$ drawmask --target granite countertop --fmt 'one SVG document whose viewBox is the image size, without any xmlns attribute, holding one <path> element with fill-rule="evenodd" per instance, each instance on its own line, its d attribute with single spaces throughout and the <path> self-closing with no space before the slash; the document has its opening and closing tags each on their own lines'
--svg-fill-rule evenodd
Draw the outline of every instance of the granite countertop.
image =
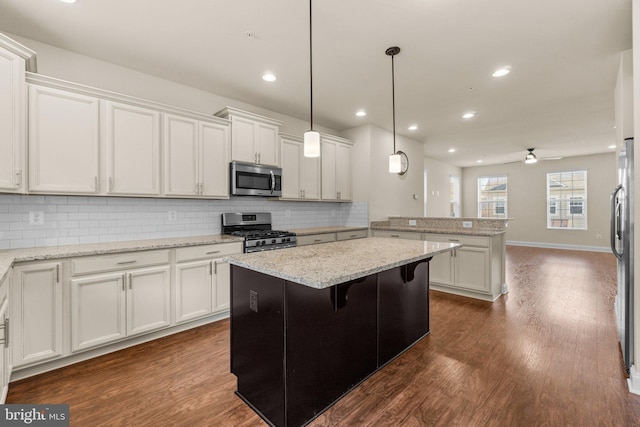
<svg viewBox="0 0 640 427">
<path fill-rule="evenodd" d="M 450 251 L 462 245 L 451 243 L 402 240 L 374 237 L 290 248 L 286 249 L 228 256 L 228 261 L 235 265 L 318 289 L 322 289 L 409 263 L 429 258 L 440 253 Z"/>
<path fill-rule="evenodd" d="M 68 245 L 5 250 L 0 250 L 0 280 L 3 280 L 8 271 L 15 262 L 20 262 L 97 255 L 160 249 L 223 243 L 242 242 L 244 238 L 226 235 L 208 235 L 202 236 L 156 239 L 115 242 Z"/>
<path fill-rule="evenodd" d="M 489 230 L 475 229 L 451 228 L 433 227 L 407 226 L 392 226 L 387 224 L 381 225 L 372 223 L 371 230 L 393 231 L 406 232 L 435 233 L 433 234 L 449 234 L 475 236 L 486 236 L 491 237 L 497 235 L 504 234 L 506 230 L 501 230 L 487 229 Z"/>
<path fill-rule="evenodd" d="M 287 230 L 295 233 L 299 236 L 321 234 L 328 233 L 332 233 L 350 231 L 368 230 L 368 226 L 328 226 L 326 227 L 305 228 L 297 229 L 293 229 Z"/>
</svg>

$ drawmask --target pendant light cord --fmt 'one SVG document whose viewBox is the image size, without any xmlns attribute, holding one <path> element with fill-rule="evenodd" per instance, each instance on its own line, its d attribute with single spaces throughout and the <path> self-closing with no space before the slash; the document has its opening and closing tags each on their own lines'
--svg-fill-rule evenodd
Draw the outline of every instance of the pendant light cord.
<svg viewBox="0 0 640 427">
<path fill-rule="evenodd" d="M 309 60 L 310 66 L 310 130 L 313 130 L 313 79 L 312 42 L 312 0 L 309 0 L 309 48 L 310 56 Z"/>
<path fill-rule="evenodd" d="M 392 103 L 393 125 L 393 152 L 395 155 L 396 151 L 396 124 L 395 101 L 395 86 L 394 63 L 394 58 L 395 54 L 391 54 L 392 66 Z"/>
</svg>

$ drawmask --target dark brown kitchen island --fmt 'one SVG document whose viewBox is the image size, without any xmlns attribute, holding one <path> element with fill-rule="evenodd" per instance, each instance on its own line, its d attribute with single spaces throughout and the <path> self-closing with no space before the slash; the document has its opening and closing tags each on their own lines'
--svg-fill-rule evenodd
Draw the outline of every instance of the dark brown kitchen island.
<svg viewBox="0 0 640 427">
<path fill-rule="evenodd" d="M 231 273 L 231 370 L 237 377 L 237 394 L 271 425 L 288 427 L 305 425 L 361 382 L 429 333 L 428 262 L 433 255 L 454 249 L 457 244 L 369 238 L 229 257 Z"/>
</svg>

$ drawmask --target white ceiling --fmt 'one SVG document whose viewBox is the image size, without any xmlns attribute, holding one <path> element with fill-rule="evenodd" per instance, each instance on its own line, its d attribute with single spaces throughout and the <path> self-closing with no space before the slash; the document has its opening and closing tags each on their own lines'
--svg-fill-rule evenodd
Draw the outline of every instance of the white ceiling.
<svg viewBox="0 0 640 427">
<path fill-rule="evenodd" d="M 391 60 L 384 51 L 395 44 L 403 50 L 395 58 L 397 133 L 425 143 L 426 155 L 463 167 L 475 165 L 478 158 L 488 164 L 522 160 L 529 146 L 541 157 L 581 155 L 612 151 L 606 147 L 615 143 L 613 96 L 620 52 L 631 47 L 631 0 L 316 0 L 313 5 L 314 57 L 314 122 L 340 131 L 368 123 L 392 129 Z M 80 0 L 71 5 L 55 0 L 0 0 L 0 30 L 43 42 L 305 120 L 309 118 L 309 81 L 308 0 L 107 0 Z M 490 75 L 496 68 L 507 65 L 513 72 L 499 80 Z M 273 71 L 279 79 L 270 85 L 260 79 L 265 70 Z M 469 110 L 477 112 L 473 119 L 463 120 L 460 115 Z M 368 114 L 364 119 L 354 116 L 357 109 L 365 109 Z M 420 126 L 416 132 L 406 130 L 412 122 Z M 458 150 L 452 154 L 446 151 L 453 146 Z"/>
</svg>

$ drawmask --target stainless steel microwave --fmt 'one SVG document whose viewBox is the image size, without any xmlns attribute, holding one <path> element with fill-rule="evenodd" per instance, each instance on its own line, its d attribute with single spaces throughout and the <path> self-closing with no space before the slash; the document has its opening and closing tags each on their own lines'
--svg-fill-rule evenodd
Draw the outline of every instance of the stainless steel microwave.
<svg viewBox="0 0 640 427">
<path fill-rule="evenodd" d="M 245 163 L 235 161 L 230 163 L 230 194 L 237 196 L 259 196 L 280 197 L 282 194 L 282 169 L 278 167 L 265 165 Z"/>
</svg>

